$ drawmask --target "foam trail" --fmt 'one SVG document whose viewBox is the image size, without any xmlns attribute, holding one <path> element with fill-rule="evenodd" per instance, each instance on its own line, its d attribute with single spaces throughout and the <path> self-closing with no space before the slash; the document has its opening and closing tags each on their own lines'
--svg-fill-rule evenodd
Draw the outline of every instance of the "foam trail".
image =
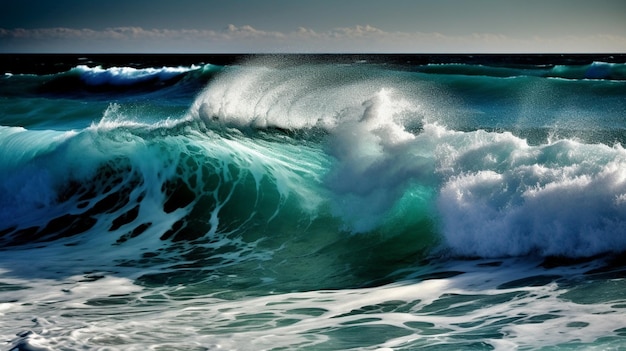
<svg viewBox="0 0 626 351">
<path fill-rule="evenodd" d="M 60 343 L 73 349 L 103 347 L 118 349 L 140 350 L 150 345 L 156 348 L 193 349 L 204 347 L 248 350 L 252 341 L 254 349 L 263 348 L 360 349 L 393 350 L 416 349 L 439 345 L 465 349 L 483 349 L 487 346 L 497 350 L 524 348 L 535 349 L 566 344 L 582 347 L 593 346 L 597 342 L 606 349 L 620 344 L 618 333 L 624 328 L 622 299 L 604 301 L 591 304 L 581 303 L 576 287 L 573 294 L 560 287 L 560 283 L 572 282 L 579 278 L 586 266 L 557 269 L 546 271 L 531 261 L 505 260 L 495 267 L 484 261 L 450 262 L 442 267 L 458 274 L 447 278 L 413 279 L 375 287 L 332 290 L 320 290 L 247 297 L 231 300 L 205 295 L 187 299 L 179 290 L 185 287 L 139 287 L 126 278 L 90 275 L 75 275 L 61 281 L 38 279 L 23 281 L 16 279 L 4 280 L 14 286 L 26 286 L 30 288 L 11 291 L 5 296 L 27 303 L 6 303 L 0 313 L 25 315 L 30 312 L 38 314 L 36 319 L 26 318 L 18 323 L 29 333 L 22 332 L 12 343 L 26 342 L 31 347 L 53 348 Z M 613 289 L 623 288 L 623 280 L 618 280 Z M 113 305 L 117 314 L 112 317 L 108 311 Z M 532 285 L 519 284 L 524 281 L 532 281 Z M 48 311 L 50 305 L 56 307 L 55 311 Z M 207 328 L 207 320 L 213 321 Z"/>
</svg>

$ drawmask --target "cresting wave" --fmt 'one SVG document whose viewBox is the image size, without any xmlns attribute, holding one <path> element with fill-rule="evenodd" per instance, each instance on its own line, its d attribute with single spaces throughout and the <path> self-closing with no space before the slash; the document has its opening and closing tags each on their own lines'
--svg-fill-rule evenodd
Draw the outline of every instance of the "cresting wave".
<svg viewBox="0 0 626 351">
<path fill-rule="evenodd" d="M 274 128 L 303 131 L 321 129 L 328 133 L 323 140 L 324 148 L 332 158 L 332 164 L 324 180 L 324 187 L 330 190 L 334 213 L 340 217 L 352 232 L 367 232 L 399 218 L 393 212 L 407 206 L 411 208 L 402 218 L 435 218 L 446 246 L 458 255 L 489 257 L 537 254 L 541 255 L 590 256 L 606 252 L 626 251 L 626 153 L 621 145 L 590 144 L 568 139 L 547 140 L 537 145 L 529 145 L 527 141 L 509 132 L 488 132 L 480 129 L 464 131 L 450 130 L 445 124 L 457 107 L 453 97 L 443 96 L 435 84 L 414 79 L 381 77 L 370 67 L 341 70 L 340 76 L 337 67 L 312 65 L 294 68 L 245 67 L 228 72 L 212 83 L 193 105 L 190 114 L 212 125 L 240 128 Z"/>
<path fill-rule="evenodd" d="M 186 114 L 177 118 L 142 121 L 113 103 L 99 122 L 82 130 L 70 132 L 37 131 L 3 126 L 1 146 L 6 151 L 2 176 L 2 238 L 5 243 L 18 244 L 64 239 L 69 244 L 92 240 L 125 246 L 129 242 L 152 242 L 148 247 L 158 250 L 159 242 L 201 241 L 207 244 L 224 237 L 230 244 L 240 236 L 309 235 L 333 232 L 351 238 L 358 235 L 410 241 L 415 252 L 426 248 L 457 256 L 494 257 L 528 255 L 583 257 L 626 250 L 626 153 L 620 144 L 589 143 L 558 137 L 531 144 L 517 134 L 504 131 L 488 131 L 469 123 L 457 128 L 467 108 L 443 83 L 416 72 L 390 71 L 382 66 L 305 64 L 278 66 L 255 64 L 225 68 L 195 100 Z M 96 74 L 93 84 L 125 83 L 169 74 L 167 70 L 120 71 L 121 78 L 114 78 L 116 70 L 78 68 L 82 78 Z M 114 232 L 105 239 L 90 233 Z"/>
</svg>

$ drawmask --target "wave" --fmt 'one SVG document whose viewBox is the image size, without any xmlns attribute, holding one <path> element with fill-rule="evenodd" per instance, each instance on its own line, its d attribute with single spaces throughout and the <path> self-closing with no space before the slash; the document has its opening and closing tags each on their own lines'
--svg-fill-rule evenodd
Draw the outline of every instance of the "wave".
<svg viewBox="0 0 626 351">
<path fill-rule="evenodd" d="M 623 199 L 626 195 L 626 154 L 620 144 L 610 146 L 557 138 L 533 145 L 509 132 L 489 132 L 482 130 L 454 131 L 446 127 L 454 102 L 446 102 L 430 84 L 417 81 L 398 80 L 369 71 L 369 80 L 360 79 L 361 68 L 346 72 L 338 78 L 334 67 L 307 66 L 294 69 L 255 68 L 232 71 L 210 85 L 191 108 L 191 115 L 213 125 L 240 128 L 322 129 L 328 133 L 325 148 L 334 161 L 325 180 L 325 186 L 333 191 L 336 214 L 348 223 L 351 231 L 369 231 L 385 222 L 407 197 L 412 197 L 417 211 L 410 216 L 436 218 L 446 245 L 456 254 L 484 257 L 537 254 L 544 255 L 587 256 L 626 249 L 626 241 L 620 239 L 626 231 L 626 208 Z"/>
<path fill-rule="evenodd" d="M 218 287 L 223 276 L 225 285 L 242 266 L 263 267 L 264 274 L 282 281 L 281 289 L 310 289 L 318 285 L 321 276 L 329 288 L 353 284 L 361 285 L 397 269 L 397 257 L 419 257 L 434 241 L 432 229 L 424 222 L 424 239 L 406 231 L 399 233 L 388 232 L 354 237 L 330 211 L 328 201 L 329 192 L 323 185 L 324 174 L 329 166 L 329 158 L 317 144 L 309 145 L 276 136 L 253 138 L 234 132 L 225 133 L 208 129 L 200 123 L 184 119 L 160 125 L 105 120 L 81 131 L 69 133 L 27 130 L 22 128 L 2 128 L 3 147 L 11 160 L 0 173 L 0 239 L 5 251 L 44 247 L 65 257 L 72 257 L 83 252 L 98 252 L 97 262 L 115 261 L 117 265 L 137 267 L 162 267 L 162 273 L 144 272 L 143 283 L 148 285 L 165 283 L 183 277 L 186 282 L 204 281 L 210 277 Z M 301 271 L 297 280 L 286 263 L 296 259 L 304 267 L 324 266 L 325 274 L 318 269 Z M 388 252 L 364 255 L 372 245 L 391 248 Z M 124 111 L 112 106 L 107 116 L 123 118 Z M 397 246 L 394 239 L 412 244 Z"/>
<path fill-rule="evenodd" d="M 138 69 L 130 67 L 112 67 L 104 69 L 100 66 L 91 67 L 84 65 L 80 65 L 70 70 L 70 74 L 75 73 L 79 75 L 82 81 L 89 85 L 132 85 L 154 80 L 164 82 L 173 79 L 191 71 L 198 70 L 202 68 L 194 66 L 188 67 L 174 67 L 148 68 Z"/>
<path fill-rule="evenodd" d="M 378 67 L 306 64 L 278 67 L 255 65 L 225 68 L 194 101 L 186 114 L 155 123 L 134 118 L 127 108 L 112 103 L 98 122 L 77 131 L 63 132 L 7 127 L 0 128 L 0 145 L 4 151 L 0 176 L 1 239 L 5 245 L 39 245 L 46 243 L 108 247 L 142 248 L 143 262 L 160 262 L 187 243 L 197 248 L 193 261 L 207 263 L 209 256 L 226 265 L 249 260 L 272 260 L 272 256 L 299 255 L 295 242 L 313 240 L 304 252 L 328 251 L 326 259 L 354 250 L 354 258 L 375 244 L 391 247 L 378 259 L 389 262 L 394 257 L 443 255 L 493 257 L 528 255 L 582 257 L 626 251 L 626 151 L 618 144 L 581 142 L 574 139 L 554 137 L 533 144 L 511 132 L 474 128 L 458 129 L 450 126 L 463 110 L 455 96 L 418 73 L 391 71 Z"/>
<path fill-rule="evenodd" d="M 9 93 L 0 100 L 0 290 L 3 299 L 0 327 L 9 348 L 21 349 L 114 347 L 143 349 L 147 342 L 167 348 L 231 347 L 254 343 L 270 347 L 343 349 L 412 348 L 449 344 L 456 349 L 517 346 L 539 348 L 553 345 L 614 347 L 623 343 L 624 261 L 626 242 L 626 152 L 616 135 L 624 134 L 624 88 L 620 81 L 557 79 L 426 73 L 379 63 L 261 62 L 222 68 L 211 78 L 196 70 L 184 73 L 170 85 L 102 90 L 41 93 L 35 88 L 52 78 L 16 75 L 0 80 L 0 87 Z M 578 131 L 600 133 L 593 139 Z M 190 87 L 207 78 L 201 88 Z"/>
<path fill-rule="evenodd" d="M 153 203 L 164 216 L 197 201 L 203 202 L 209 213 L 216 208 L 221 208 L 240 186 L 241 199 L 255 200 L 248 205 L 252 214 L 257 197 L 262 190 L 264 198 L 278 201 L 273 207 L 265 203 L 264 209 L 275 208 L 287 194 L 280 191 L 306 192 L 292 185 L 281 160 L 263 156 L 258 150 L 252 150 L 243 143 L 237 143 L 211 135 L 202 135 L 201 140 L 174 130 L 185 128 L 178 125 L 163 128 L 132 123 L 103 122 L 78 133 L 57 133 L 55 137 L 49 137 L 50 132 L 29 131 L 19 128 L 3 128 L 3 146 L 8 155 L 22 155 L 20 159 L 13 157 L 3 162 L 7 166 L 3 172 L 3 223 L 21 228 L 32 225 L 42 219 L 44 227 L 50 216 L 61 208 L 81 216 L 96 216 L 106 213 L 105 221 L 110 221 L 115 213 L 119 215 L 141 203 Z M 47 231 L 43 230 L 40 234 L 28 238 L 46 240 Z M 46 141 L 33 145 L 32 140 L 40 140 L 46 134 Z M 157 137 L 164 129 L 168 132 L 166 138 Z M 278 183 L 270 186 L 265 178 Z M 312 202 L 313 196 L 306 196 Z"/>
<path fill-rule="evenodd" d="M 105 99 L 109 100 L 114 97 L 130 98 L 134 95 L 143 98 L 148 94 L 160 91 L 162 95 L 183 94 L 191 96 L 218 72 L 223 68 L 220 66 L 209 64 L 202 65 L 150 67 L 140 68 L 121 66 L 106 67 L 98 66 L 78 65 L 64 72 L 43 75 L 25 74 L 15 74 L 5 75 L 0 82 L 0 92 L 8 96 L 51 96 L 56 98 Z"/>
<path fill-rule="evenodd" d="M 614 80 L 626 80 L 626 63 L 593 62 L 592 64 L 586 65 L 576 66 L 558 65 L 551 69 L 549 77 L 553 77 L 571 79 L 591 79 Z"/>
</svg>

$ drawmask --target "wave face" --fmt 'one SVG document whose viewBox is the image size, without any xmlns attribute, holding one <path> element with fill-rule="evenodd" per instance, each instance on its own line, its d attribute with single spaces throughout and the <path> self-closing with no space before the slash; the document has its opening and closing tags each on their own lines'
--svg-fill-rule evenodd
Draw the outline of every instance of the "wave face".
<svg viewBox="0 0 626 351">
<path fill-rule="evenodd" d="M 242 348 L 250 339 L 267 349 L 411 349 L 434 346 L 469 349 L 558 346 L 611 347 L 624 341 L 623 309 L 624 267 L 620 258 L 626 250 L 626 94 L 623 63 L 588 62 L 575 65 L 545 62 L 507 64 L 455 62 L 399 63 L 397 58 L 352 61 L 282 56 L 250 59 L 227 65 L 201 63 L 184 66 L 129 67 L 80 64 L 63 72 L 40 75 L 17 73 L 0 77 L 0 150 L 0 317 L 19 316 L 0 324 L 0 333 L 13 349 L 93 349 L 107 345 L 114 349 L 142 349 L 149 343 L 171 349 Z M 167 335 L 177 336 L 178 344 L 157 332 L 163 329 L 167 320 Z M 120 331 L 141 325 L 135 336 Z M 593 295 L 590 289 L 604 289 L 606 295 Z M 215 329 L 203 327 L 208 319 Z"/>
<path fill-rule="evenodd" d="M 605 105 L 599 109 L 585 102 L 587 116 L 558 116 L 558 124 L 546 125 L 556 118 L 546 109 L 569 92 L 589 82 L 541 81 L 537 78 L 518 77 L 506 82 L 507 99 L 517 98 L 512 93 L 527 95 L 526 87 L 542 84 L 553 93 L 546 101 L 537 101 L 539 97 L 532 98 L 521 120 L 505 116 L 496 122 L 490 112 L 472 111 L 477 116 L 468 120 L 461 102 L 446 94 L 442 86 L 449 82 L 447 77 L 438 80 L 412 73 L 387 71 L 376 67 L 344 67 L 311 65 L 286 68 L 248 67 L 227 72 L 207 88 L 194 103 L 190 112 L 192 116 L 212 125 L 242 130 L 275 128 L 312 134 L 323 130 L 322 146 L 332 159 L 330 169 L 326 170 L 324 185 L 331 193 L 331 205 L 353 233 L 377 229 L 402 201 L 412 202 L 416 209 L 411 216 L 436 218 L 443 239 L 455 254 L 488 257 L 512 256 L 536 253 L 543 255 L 588 256 L 625 249 L 626 210 L 624 206 L 626 153 L 616 140 L 604 139 L 604 143 L 584 143 L 584 128 L 610 129 L 614 121 L 600 121 L 587 128 L 585 119 L 604 113 Z M 480 77 L 464 83 L 469 88 L 506 84 L 491 78 Z M 484 100 L 497 105 L 501 93 L 482 90 Z M 531 135 L 536 143 L 532 144 L 521 135 Z M 559 137 L 560 133 L 581 135 L 567 138 Z M 578 98 L 584 100 L 596 98 L 595 94 Z M 460 78 L 456 76 L 451 84 L 456 87 Z M 482 108 L 483 101 L 472 108 Z M 613 82 L 605 82 L 611 90 Z"/>
</svg>

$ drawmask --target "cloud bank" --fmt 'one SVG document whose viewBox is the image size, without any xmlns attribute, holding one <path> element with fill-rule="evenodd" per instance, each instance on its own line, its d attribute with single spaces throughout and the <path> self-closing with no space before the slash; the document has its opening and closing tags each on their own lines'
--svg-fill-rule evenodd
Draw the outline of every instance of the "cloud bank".
<svg viewBox="0 0 626 351">
<path fill-rule="evenodd" d="M 556 52 L 560 53 L 579 52 L 626 52 L 626 36 L 602 35 L 516 38 L 494 33 L 472 33 L 464 35 L 449 35 L 441 33 L 407 32 L 390 32 L 368 25 L 359 25 L 352 27 L 341 27 L 326 31 L 317 31 L 302 26 L 291 32 L 266 31 L 249 25 L 237 26 L 232 24 L 221 30 L 193 29 L 147 29 L 139 27 L 117 27 L 98 30 L 83 28 L 0 29 L 0 51 L 7 52 L 178 52 L 186 53 L 197 52 L 261 52 L 266 53 L 373 52 L 419 53 L 432 52 L 450 53 L 459 52 L 514 52 L 518 53 L 535 52 Z"/>
</svg>

